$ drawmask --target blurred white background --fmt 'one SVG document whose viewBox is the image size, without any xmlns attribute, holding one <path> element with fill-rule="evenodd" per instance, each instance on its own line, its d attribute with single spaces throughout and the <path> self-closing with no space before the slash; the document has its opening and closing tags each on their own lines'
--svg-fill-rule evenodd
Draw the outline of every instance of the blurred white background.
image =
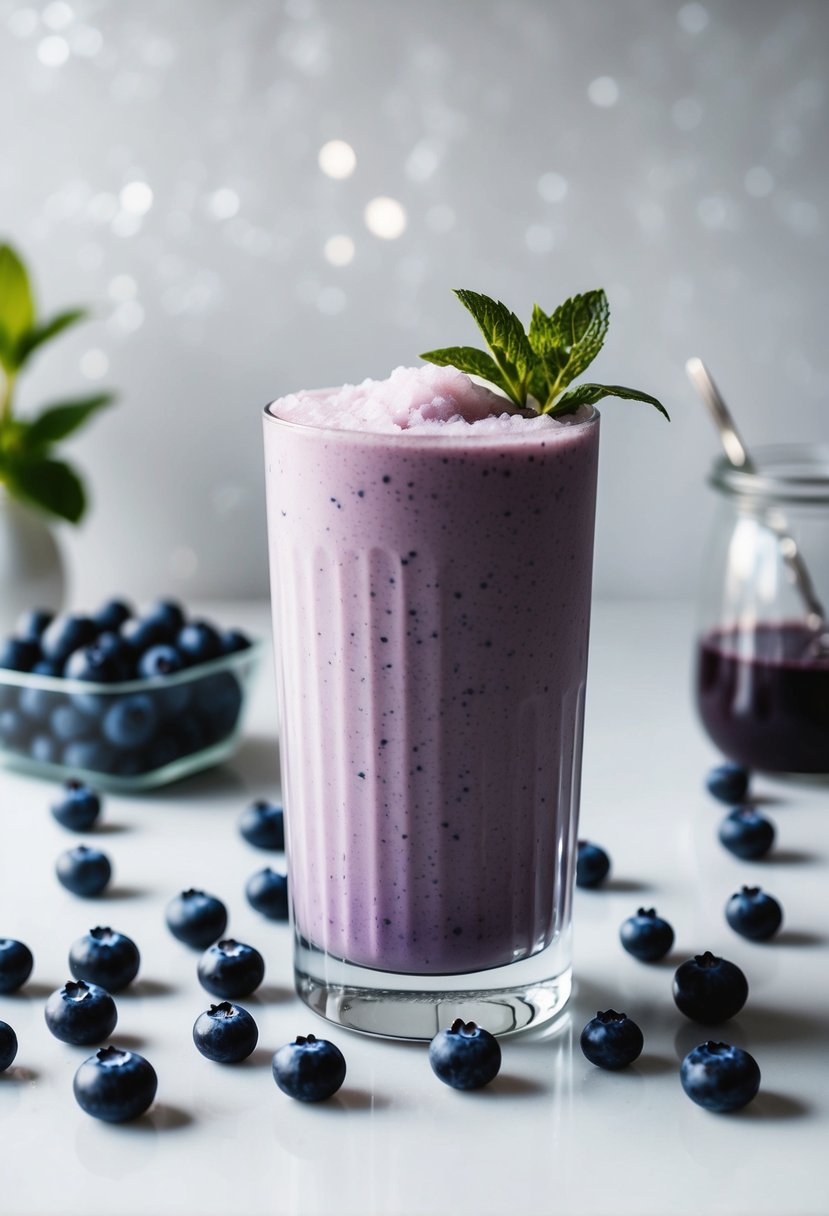
<svg viewBox="0 0 829 1216">
<path fill-rule="evenodd" d="M 291 389 L 383 376 L 433 346 L 474 341 L 475 329 L 449 290 L 462 285 L 499 296 L 526 318 L 535 299 L 548 310 L 572 292 L 604 285 L 613 309 L 609 340 L 591 378 L 631 384 L 660 395 L 674 416 L 669 426 L 644 404 L 605 402 L 595 585 L 599 595 L 685 595 L 694 591 L 712 503 L 703 481 L 717 442 L 683 375 L 685 357 L 700 353 L 710 364 L 751 442 L 829 439 L 826 324 L 829 5 L 822 0 L 418 0 L 53 0 L 41 5 L 0 0 L 0 71 L 4 117 L 0 180 L 0 235 L 16 244 L 33 267 L 42 307 L 95 303 L 98 318 L 45 352 L 22 384 L 22 405 L 111 385 L 121 399 L 72 444 L 72 456 L 90 477 L 93 506 L 81 530 L 61 529 L 70 554 L 75 606 L 91 607 L 108 593 L 232 598 L 267 593 L 260 407 Z"/>
</svg>

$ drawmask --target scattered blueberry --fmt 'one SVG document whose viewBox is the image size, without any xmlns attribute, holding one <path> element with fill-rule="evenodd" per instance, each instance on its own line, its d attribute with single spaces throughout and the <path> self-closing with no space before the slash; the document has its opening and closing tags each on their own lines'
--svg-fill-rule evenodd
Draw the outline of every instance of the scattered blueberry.
<svg viewBox="0 0 829 1216">
<path fill-rule="evenodd" d="M 579 840 L 577 848 L 576 879 L 576 885 L 581 888 L 596 888 L 606 879 L 610 869 L 610 858 L 604 849 L 594 843 L 584 840 Z"/>
<path fill-rule="evenodd" d="M 673 982 L 673 993 L 675 1002 L 680 1011 L 692 1020 L 707 1024 L 715 1024 L 733 1017 L 745 1004 L 748 994 L 747 980 L 741 969 L 727 960 L 717 957 L 709 951 L 685 961 L 676 969 Z"/>
<path fill-rule="evenodd" d="M 737 807 L 725 817 L 720 825 L 718 834 L 720 842 L 733 854 L 743 860 L 756 860 L 765 855 L 772 847 L 775 837 L 775 829 L 772 823 L 753 807 Z"/>
<path fill-rule="evenodd" d="M 731 1112 L 743 1107 L 753 1099 L 759 1090 L 761 1075 L 755 1059 L 746 1051 L 725 1043 L 709 1041 L 692 1049 L 681 1062 L 680 1079 L 685 1093 L 697 1104 L 708 1110 L 719 1113 Z"/>
<path fill-rule="evenodd" d="M 63 615 L 55 618 L 46 629 L 41 638 L 41 648 L 44 659 L 60 664 L 64 664 L 72 652 L 92 642 L 99 631 L 98 627 L 90 618 L 80 615 Z"/>
<path fill-rule="evenodd" d="M 137 749 L 148 743 L 155 731 L 158 719 L 158 712 L 151 694 L 137 693 L 115 699 L 104 715 L 102 726 L 103 736 L 117 748 L 130 749 Z"/>
<path fill-rule="evenodd" d="M 14 1029 L 4 1021 L 0 1021 L 0 1073 L 6 1071 L 12 1064 L 17 1054 L 18 1046 L 18 1041 Z"/>
<path fill-rule="evenodd" d="M 481 1088 L 491 1082 L 499 1072 L 501 1061 L 501 1050 L 496 1038 L 489 1032 L 470 1021 L 465 1023 L 458 1017 L 450 1027 L 437 1033 L 431 1041 L 429 1047 L 429 1062 L 436 1076 L 446 1084 L 456 1089 L 469 1090 Z"/>
<path fill-rule="evenodd" d="M 273 1056 L 272 1069 L 275 1083 L 287 1096 L 306 1102 L 317 1102 L 329 1098 L 342 1086 L 346 1073 L 346 1063 L 341 1051 L 330 1041 L 318 1039 L 312 1034 L 305 1036 L 298 1036 L 296 1040 L 278 1049 Z"/>
<path fill-rule="evenodd" d="M 102 987 L 82 981 L 69 981 L 48 998 L 45 1009 L 45 1019 L 50 1032 L 61 1041 L 78 1045 L 87 1045 L 99 1042 L 111 1035 L 117 1022 L 117 1011 L 112 996 Z"/>
<path fill-rule="evenodd" d="M 669 923 L 657 915 L 655 909 L 639 908 L 636 914 L 624 921 L 620 929 L 621 942 L 626 951 L 641 961 L 652 962 L 662 959 L 670 950 L 674 941 L 674 931 Z"/>
<path fill-rule="evenodd" d="M 750 775 L 747 769 L 740 765 L 732 762 L 727 762 L 710 769 L 706 779 L 706 787 L 711 795 L 721 801 L 733 804 L 740 803 L 747 795 L 750 779 Z"/>
<path fill-rule="evenodd" d="M 56 874 L 62 885 L 73 894 L 83 897 L 93 897 L 101 894 L 111 880 L 112 868 L 109 859 L 101 850 L 85 845 L 78 845 L 61 853 L 56 864 Z"/>
<path fill-rule="evenodd" d="M 262 983 L 265 968 L 262 956 L 255 948 L 231 938 L 218 941 L 207 949 L 198 963 L 197 973 L 200 983 L 210 993 L 223 999 L 236 999 L 250 995 Z"/>
<path fill-rule="evenodd" d="M 110 992 L 116 992 L 126 987 L 136 977 L 140 964 L 140 953 L 132 939 L 108 927 L 95 927 L 74 942 L 69 951 L 69 965 L 72 975 L 77 979 L 98 985 Z"/>
<path fill-rule="evenodd" d="M 227 924 L 227 911 L 225 905 L 217 898 L 202 891 L 191 888 L 182 892 L 170 901 L 166 910 L 166 922 L 170 931 L 177 939 L 194 948 L 204 949 L 223 935 Z"/>
<path fill-rule="evenodd" d="M 243 811 L 238 824 L 240 833 L 247 842 L 260 849 L 272 851 L 284 851 L 284 816 L 282 808 L 271 802 L 261 799 L 254 802 Z"/>
<path fill-rule="evenodd" d="M 200 1053 L 210 1060 L 220 1063 L 236 1063 L 248 1057 L 255 1049 L 258 1039 L 258 1030 L 255 1020 L 247 1010 L 223 1000 L 220 1004 L 213 1004 L 197 1018 L 193 1028 L 193 1040 Z"/>
<path fill-rule="evenodd" d="M 0 938 L 0 994 L 7 994 L 17 991 L 26 981 L 32 972 L 34 961 L 31 951 L 24 943 L 14 939 Z"/>
<path fill-rule="evenodd" d="M 36 640 L 15 637 L 11 637 L 0 643 L 0 668 L 20 672 L 30 672 L 41 657 L 40 646 Z"/>
<path fill-rule="evenodd" d="M 286 921 L 289 915 L 288 886 L 288 877 L 268 867 L 253 874 L 246 883 L 245 892 L 249 903 L 257 911 L 271 920 Z"/>
<path fill-rule="evenodd" d="M 638 1058 L 642 1051 L 644 1043 L 642 1032 L 637 1024 L 624 1013 L 611 1010 L 597 1012 L 597 1016 L 587 1023 L 581 1033 L 580 1044 L 583 1054 L 591 1063 L 608 1070 L 616 1070 L 626 1067 Z"/>
<path fill-rule="evenodd" d="M 760 941 L 770 939 L 779 930 L 783 917 L 782 908 L 777 900 L 757 887 L 743 886 L 740 892 L 736 893 L 728 900 L 725 911 L 727 921 L 731 928 L 740 935 L 751 940 Z"/>
<path fill-rule="evenodd" d="M 186 624 L 178 633 L 175 640 L 176 647 L 183 656 L 188 665 L 194 665 L 209 661 L 218 657 L 222 654 L 222 645 L 220 636 L 212 625 L 204 621 L 196 621 Z"/>
<path fill-rule="evenodd" d="M 92 828 L 100 815 L 101 805 L 99 795 L 84 783 L 76 780 L 70 780 L 65 783 L 62 797 L 52 804 L 51 811 L 56 821 L 71 831 L 84 832 Z"/>
<path fill-rule="evenodd" d="M 139 1054 L 112 1046 L 107 1046 L 82 1063 L 76 1073 L 73 1084 L 74 1095 L 81 1108 L 89 1115 L 107 1122 L 118 1123 L 136 1118 L 145 1112 L 153 1102 L 157 1089 L 157 1075 L 151 1064 Z"/>
</svg>

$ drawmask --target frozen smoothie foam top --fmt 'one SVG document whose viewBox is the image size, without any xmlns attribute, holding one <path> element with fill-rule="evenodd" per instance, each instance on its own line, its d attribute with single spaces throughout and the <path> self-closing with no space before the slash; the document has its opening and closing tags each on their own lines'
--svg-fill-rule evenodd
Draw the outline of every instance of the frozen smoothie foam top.
<svg viewBox="0 0 829 1216">
<path fill-rule="evenodd" d="M 528 417 L 505 397 L 475 382 L 467 375 L 451 366 L 426 365 L 414 368 L 397 367 L 386 380 L 365 379 L 360 385 L 346 385 L 337 389 L 291 394 L 276 402 L 271 411 L 280 418 L 309 426 L 383 433 L 449 434 L 470 433 L 477 435 L 515 433 L 559 428 L 563 423 L 546 414 Z M 572 423 L 592 413 L 588 407 L 566 420 Z"/>
</svg>

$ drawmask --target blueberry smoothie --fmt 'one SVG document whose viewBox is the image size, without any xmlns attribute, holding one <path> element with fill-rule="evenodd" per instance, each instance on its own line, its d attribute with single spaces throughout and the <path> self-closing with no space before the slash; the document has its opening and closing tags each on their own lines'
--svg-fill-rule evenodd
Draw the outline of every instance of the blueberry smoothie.
<svg viewBox="0 0 829 1216">
<path fill-rule="evenodd" d="M 388 380 L 286 397 L 270 405 L 265 418 L 268 512 L 289 874 L 298 939 L 334 958 L 376 970 L 423 976 L 456 975 L 496 968 L 539 953 L 569 927 L 587 658 L 599 426 L 598 414 L 590 405 L 563 419 L 525 413 L 453 368 L 396 370 Z"/>
</svg>

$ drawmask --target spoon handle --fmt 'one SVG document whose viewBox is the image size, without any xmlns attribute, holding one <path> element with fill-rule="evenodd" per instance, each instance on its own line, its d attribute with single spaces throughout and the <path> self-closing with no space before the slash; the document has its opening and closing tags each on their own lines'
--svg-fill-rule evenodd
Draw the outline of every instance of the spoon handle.
<svg viewBox="0 0 829 1216">
<path fill-rule="evenodd" d="M 702 399 L 718 431 L 727 459 L 733 467 L 748 473 L 756 473 L 756 468 L 740 436 L 732 416 L 704 363 L 696 356 L 686 362 L 687 375 Z M 776 511 L 767 515 L 767 524 L 777 537 L 781 553 L 806 610 L 808 627 L 817 632 L 826 632 L 826 614 L 809 571 L 794 537 L 789 533 L 785 518 L 782 513 Z"/>
</svg>

